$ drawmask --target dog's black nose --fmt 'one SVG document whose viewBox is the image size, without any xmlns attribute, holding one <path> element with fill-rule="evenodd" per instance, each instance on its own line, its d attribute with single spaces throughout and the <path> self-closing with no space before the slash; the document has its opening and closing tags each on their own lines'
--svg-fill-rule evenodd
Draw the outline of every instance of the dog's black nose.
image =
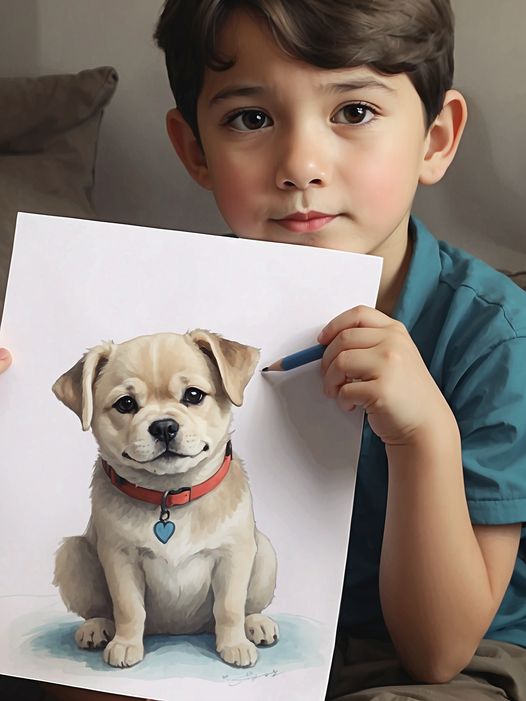
<svg viewBox="0 0 526 701">
<path fill-rule="evenodd" d="M 167 444 L 175 437 L 179 429 L 179 425 L 174 419 L 163 419 L 152 422 L 148 429 L 149 433 L 156 439 L 164 442 Z"/>
</svg>

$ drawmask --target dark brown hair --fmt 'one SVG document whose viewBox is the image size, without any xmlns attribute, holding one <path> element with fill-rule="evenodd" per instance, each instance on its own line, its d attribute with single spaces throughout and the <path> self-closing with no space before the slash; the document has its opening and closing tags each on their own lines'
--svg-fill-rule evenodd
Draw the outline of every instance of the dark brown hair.
<svg viewBox="0 0 526 701">
<path fill-rule="evenodd" d="M 452 85 L 454 66 L 454 22 L 450 0 L 166 0 L 154 35 L 159 47 L 164 51 L 170 84 L 178 107 L 197 137 L 197 102 L 202 86 L 205 67 L 215 70 L 226 70 L 234 64 L 236 58 L 220 56 L 217 46 L 219 33 L 233 12 L 242 9 L 265 21 L 278 45 L 288 55 L 321 68 L 327 69 L 368 66 L 383 74 L 407 74 L 422 100 L 428 128 L 442 109 L 445 93 Z"/>
</svg>

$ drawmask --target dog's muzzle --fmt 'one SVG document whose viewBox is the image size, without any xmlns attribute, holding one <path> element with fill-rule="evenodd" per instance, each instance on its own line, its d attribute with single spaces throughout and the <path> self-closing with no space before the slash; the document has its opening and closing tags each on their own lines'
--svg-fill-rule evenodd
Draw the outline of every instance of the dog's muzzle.
<svg viewBox="0 0 526 701">
<path fill-rule="evenodd" d="M 174 441 L 180 429 L 180 424 L 173 419 L 160 419 L 151 423 L 147 429 L 150 434 L 155 440 L 155 444 L 160 443 L 161 452 L 145 460 L 141 460 L 131 456 L 128 452 L 124 451 L 122 456 L 135 462 L 141 464 L 151 463 L 161 459 L 184 458 L 194 458 L 201 453 L 209 450 L 209 445 L 205 442 L 200 450 L 194 454 L 190 454 L 180 453 L 175 450 L 175 445 Z"/>
</svg>

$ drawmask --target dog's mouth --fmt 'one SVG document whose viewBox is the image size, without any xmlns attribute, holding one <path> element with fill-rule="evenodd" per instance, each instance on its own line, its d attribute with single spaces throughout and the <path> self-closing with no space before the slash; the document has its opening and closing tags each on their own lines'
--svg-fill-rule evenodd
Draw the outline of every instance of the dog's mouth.
<svg viewBox="0 0 526 701">
<path fill-rule="evenodd" d="M 182 454 L 167 448 L 155 457 L 142 461 L 134 458 L 124 451 L 121 456 L 138 464 L 147 464 L 162 460 L 169 461 L 173 459 L 188 458 L 195 458 L 203 452 L 209 451 L 209 445 L 204 442 L 203 448 L 194 454 Z"/>
</svg>

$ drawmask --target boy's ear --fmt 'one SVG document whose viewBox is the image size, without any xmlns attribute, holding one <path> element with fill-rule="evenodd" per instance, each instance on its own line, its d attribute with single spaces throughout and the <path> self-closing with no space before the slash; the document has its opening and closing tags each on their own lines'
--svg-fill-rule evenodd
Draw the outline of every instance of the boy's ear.
<svg viewBox="0 0 526 701">
<path fill-rule="evenodd" d="M 426 138 L 426 149 L 419 180 L 421 184 L 429 185 L 438 182 L 445 174 L 455 155 L 461 139 L 467 119 L 468 110 L 464 97 L 457 90 L 450 90 L 446 93 L 442 110 L 428 130 Z"/>
<path fill-rule="evenodd" d="M 179 109 L 173 108 L 166 114 L 166 125 L 168 134 L 172 144 L 183 164 L 193 179 L 200 185 L 205 188 L 210 190 L 211 186 L 208 169 L 205 156 L 202 147 L 191 128 L 182 115 Z"/>
</svg>

